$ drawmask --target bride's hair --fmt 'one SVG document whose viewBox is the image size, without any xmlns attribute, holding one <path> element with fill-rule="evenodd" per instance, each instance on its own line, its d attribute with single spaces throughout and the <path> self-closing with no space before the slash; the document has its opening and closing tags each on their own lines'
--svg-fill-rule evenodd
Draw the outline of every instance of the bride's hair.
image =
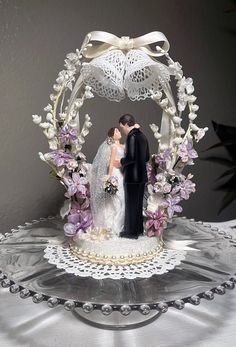
<svg viewBox="0 0 236 347">
<path fill-rule="evenodd" d="M 113 137 L 114 135 L 115 129 L 118 127 L 113 127 L 109 129 L 107 133 L 108 137 L 107 135 L 107 143 L 110 144 L 114 143 L 115 141 Z"/>
</svg>

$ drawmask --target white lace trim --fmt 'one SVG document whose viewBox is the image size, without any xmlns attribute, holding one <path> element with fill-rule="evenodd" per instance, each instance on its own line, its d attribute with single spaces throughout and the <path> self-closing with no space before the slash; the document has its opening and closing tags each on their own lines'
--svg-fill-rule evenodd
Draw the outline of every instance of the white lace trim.
<svg viewBox="0 0 236 347">
<path fill-rule="evenodd" d="M 71 254 L 71 251 L 68 245 L 61 245 L 48 245 L 44 250 L 44 258 L 46 258 L 50 264 L 54 264 L 58 269 L 64 269 L 67 273 L 71 273 L 77 276 L 84 277 L 92 277 L 96 279 L 102 279 L 107 278 L 118 279 L 125 278 L 129 279 L 140 278 L 148 278 L 154 275 L 161 275 L 173 269 L 185 259 L 186 251 L 182 250 L 164 249 L 159 256 L 147 262 L 134 265 L 126 265 L 122 266 L 110 265 L 100 265 L 81 260 L 77 257 Z"/>
</svg>

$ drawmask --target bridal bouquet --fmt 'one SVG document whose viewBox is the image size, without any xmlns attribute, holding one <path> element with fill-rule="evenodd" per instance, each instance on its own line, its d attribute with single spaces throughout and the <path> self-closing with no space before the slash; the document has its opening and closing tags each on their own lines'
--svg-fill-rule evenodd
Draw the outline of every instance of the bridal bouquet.
<svg viewBox="0 0 236 347">
<path fill-rule="evenodd" d="M 118 190 L 118 180 L 117 176 L 113 175 L 111 176 L 105 176 L 104 179 L 104 188 L 105 192 L 109 193 L 111 195 L 115 195 Z"/>
</svg>

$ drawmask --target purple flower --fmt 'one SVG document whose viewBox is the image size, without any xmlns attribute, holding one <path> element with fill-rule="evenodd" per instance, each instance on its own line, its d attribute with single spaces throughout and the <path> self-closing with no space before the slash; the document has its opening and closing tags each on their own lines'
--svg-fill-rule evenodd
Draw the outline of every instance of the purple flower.
<svg viewBox="0 0 236 347">
<path fill-rule="evenodd" d="M 187 179 L 182 182 L 174 187 L 171 193 L 174 194 L 179 193 L 181 198 L 186 200 L 189 199 L 190 192 L 191 193 L 192 193 L 196 191 L 195 187 L 195 183 L 194 183 L 189 179 Z"/>
<path fill-rule="evenodd" d="M 149 162 L 147 162 L 146 165 L 146 167 L 148 179 L 151 183 L 154 183 L 155 181 L 155 171 L 151 163 Z"/>
<path fill-rule="evenodd" d="M 109 181 L 112 185 L 117 186 L 118 184 L 118 180 L 117 176 L 113 175 L 114 176 L 110 176 L 108 179 L 108 183 Z"/>
<path fill-rule="evenodd" d="M 70 237 L 74 236 L 79 233 L 84 233 L 88 227 L 92 224 L 92 216 L 90 211 L 86 210 L 85 211 L 81 211 L 81 212 L 76 214 L 72 214 L 68 216 L 68 224 L 67 222 L 64 226 L 65 235 Z"/>
<path fill-rule="evenodd" d="M 78 130 L 72 127 L 67 124 L 62 128 L 60 129 L 58 137 L 63 144 L 68 145 L 75 142 L 77 140 L 78 134 Z"/>
<path fill-rule="evenodd" d="M 73 159 L 74 159 L 72 155 L 68 153 L 61 149 L 57 150 L 55 150 L 46 154 L 45 155 L 46 159 L 50 160 L 58 167 L 65 166 Z"/>
<path fill-rule="evenodd" d="M 69 197 L 72 196 L 77 193 L 78 195 L 78 197 L 86 197 L 87 188 L 85 186 L 88 182 L 86 177 L 81 177 L 79 173 L 77 172 L 73 172 L 72 174 L 72 178 L 70 177 L 64 177 L 64 181 L 67 186 L 68 186 L 68 190 L 66 194 L 68 194 Z"/>
<path fill-rule="evenodd" d="M 192 164 L 193 163 L 192 159 L 199 157 L 198 156 L 197 152 L 193 149 L 192 142 L 190 141 L 186 144 L 181 144 L 178 146 L 178 150 L 177 153 L 180 157 L 182 161 L 183 162 L 188 164 Z"/>
<path fill-rule="evenodd" d="M 181 201 L 181 200 L 180 196 L 173 196 L 169 195 L 162 203 L 162 207 L 167 208 L 168 217 L 171 218 L 173 217 L 175 211 L 176 212 L 182 212 L 182 207 L 177 204 Z"/>
<path fill-rule="evenodd" d="M 172 187 L 171 184 L 166 181 L 166 177 L 163 172 L 159 173 L 155 176 L 156 181 L 154 185 L 153 186 L 153 191 L 157 193 L 162 193 L 166 194 L 170 192 Z"/>
<path fill-rule="evenodd" d="M 160 236 L 161 233 L 163 229 L 162 227 L 163 221 L 167 220 L 166 219 L 166 215 L 158 209 L 154 212 L 153 212 L 146 210 L 145 213 L 147 217 L 146 224 L 147 232 L 148 236 Z"/>
<path fill-rule="evenodd" d="M 88 209 L 89 205 L 90 205 L 89 203 L 89 199 L 86 197 L 84 202 L 81 205 L 80 203 L 76 201 L 72 202 L 71 207 L 70 214 L 75 214 L 80 213 L 80 212 L 85 210 Z"/>
<path fill-rule="evenodd" d="M 171 160 L 171 150 L 172 149 L 168 148 L 164 150 L 164 152 L 157 155 L 156 154 L 155 160 L 161 170 L 165 170 L 167 166 L 167 162 Z"/>
<path fill-rule="evenodd" d="M 64 226 L 64 232 L 66 236 L 71 237 L 75 236 L 76 234 L 76 230 L 77 230 L 75 225 L 71 223 L 65 223 Z"/>
</svg>

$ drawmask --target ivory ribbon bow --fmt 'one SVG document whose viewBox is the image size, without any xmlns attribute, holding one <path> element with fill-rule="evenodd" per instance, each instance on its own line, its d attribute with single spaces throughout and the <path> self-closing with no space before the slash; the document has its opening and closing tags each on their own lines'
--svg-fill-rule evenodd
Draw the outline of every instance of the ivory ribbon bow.
<svg viewBox="0 0 236 347">
<path fill-rule="evenodd" d="M 86 58 L 95 58 L 111 50 L 118 49 L 126 51 L 133 49 L 139 49 L 143 51 L 148 55 L 153 57 L 157 57 L 162 56 L 170 49 L 170 45 L 166 37 L 162 32 L 156 31 L 151 32 L 141 36 L 135 38 L 131 38 L 128 36 L 123 36 L 120 38 L 115 35 L 108 32 L 102 31 L 92 31 L 87 34 L 81 46 L 81 54 Z M 170 119 L 168 114 L 163 110 L 161 125 L 161 135 L 162 133 L 161 144 L 163 145 L 170 146 L 171 142 L 171 138 Z M 81 74 L 75 85 L 73 90 L 69 101 L 67 117 L 74 99 L 76 96 L 78 90 L 83 83 Z M 174 106 L 174 101 L 169 84 L 165 88 L 165 92 L 168 98 Z M 150 44 L 160 44 L 156 46 L 155 45 L 156 51 L 151 48 Z M 100 43 L 95 45 L 92 42 L 96 41 Z M 161 42 L 163 42 L 162 47 Z"/>
<path fill-rule="evenodd" d="M 164 55 L 165 52 L 168 52 L 170 45 L 165 35 L 158 31 L 154 31 L 141 36 L 135 38 L 131 38 L 128 36 L 123 36 L 120 38 L 113 34 L 103 31 L 92 31 L 86 35 L 81 47 L 81 52 L 84 57 L 89 58 L 94 58 L 109 51 L 113 49 L 127 50 L 134 49 L 139 49 L 143 51 L 150 56 L 154 56 L 155 57 Z M 156 52 L 150 46 L 150 44 L 161 43 L 159 42 L 163 42 L 162 47 L 156 45 Z M 95 41 L 101 42 L 95 46 L 90 42 Z"/>
</svg>

